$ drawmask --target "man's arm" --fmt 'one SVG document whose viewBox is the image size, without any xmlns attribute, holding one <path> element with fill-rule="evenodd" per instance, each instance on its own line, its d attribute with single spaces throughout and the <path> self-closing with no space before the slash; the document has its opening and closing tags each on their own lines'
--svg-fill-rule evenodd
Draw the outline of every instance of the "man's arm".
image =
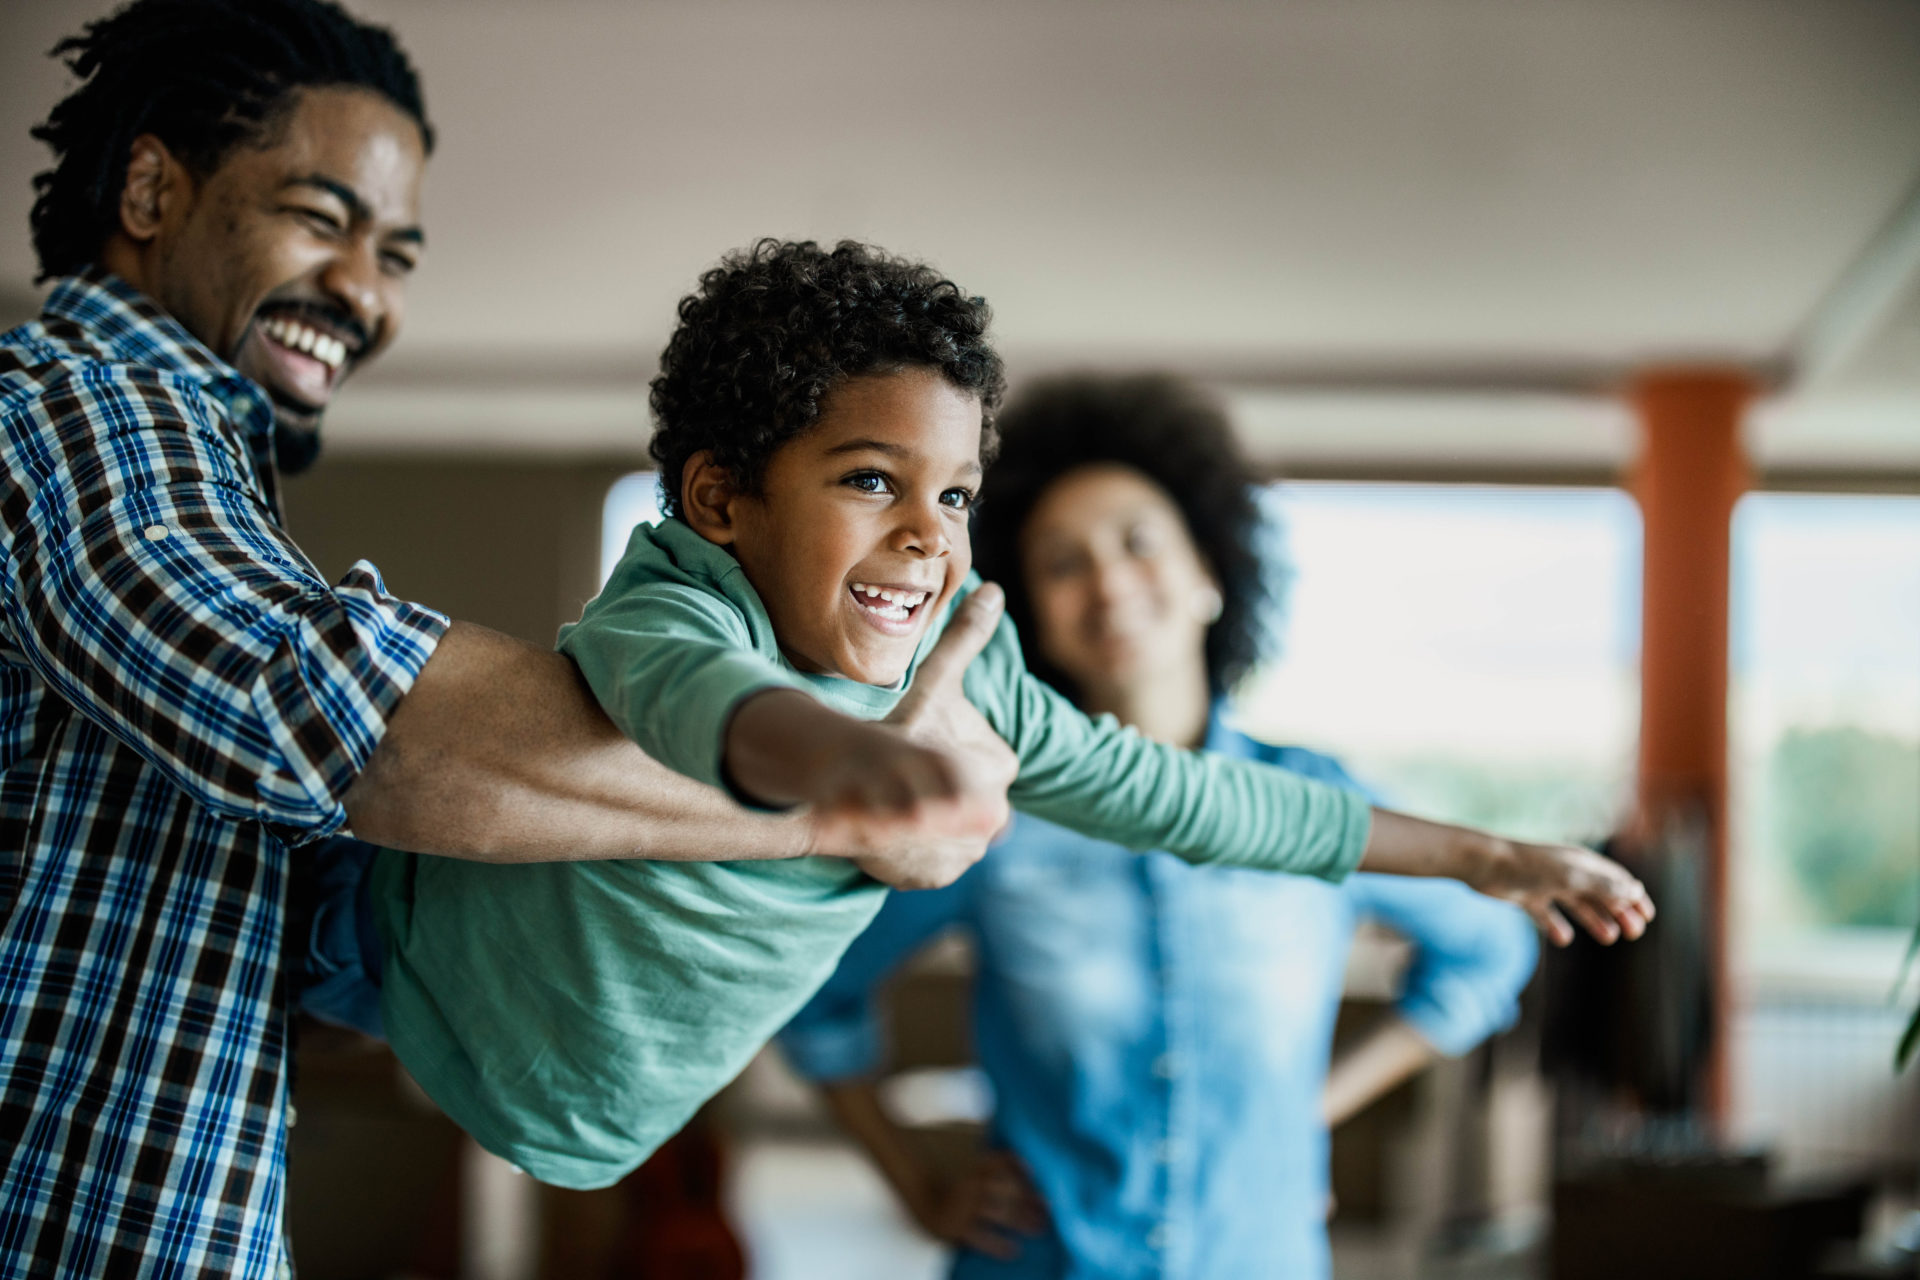
<svg viewBox="0 0 1920 1280">
<path fill-rule="evenodd" d="M 421 852 L 502 862 L 637 857 L 665 860 L 758 859 L 821 853 L 855 857 L 869 873 L 899 888 L 923 888 L 948 883 L 979 858 L 999 820 L 970 831 L 904 832 L 884 815 L 809 814 L 789 817 L 750 813 L 716 790 L 664 767 L 626 738 L 601 710 L 570 659 L 470 624 L 454 623 L 391 717 L 386 735 L 344 799 L 353 831 L 363 839 Z M 982 591 L 964 602 L 922 667 L 923 678 L 887 723 L 902 741 L 932 744 L 973 783 L 977 794 L 1000 797 L 994 811 L 1004 818 L 1004 793 L 1016 767 L 1011 754 L 960 695 L 960 676 L 993 632 L 1002 608 L 998 591 Z"/>
<path fill-rule="evenodd" d="M 455 622 L 391 716 L 385 736 L 343 799 L 352 831 L 361 839 L 406 850 L 496 862 L 642 857 L 665 860 L 790 858 L 811 851 L 813 832 L 803 820 L 749 813 L 719 792 L 656 763 L 619 732 L 593 699 L 573 663 L 565 657 L 475 625 Z"/>
</svg>

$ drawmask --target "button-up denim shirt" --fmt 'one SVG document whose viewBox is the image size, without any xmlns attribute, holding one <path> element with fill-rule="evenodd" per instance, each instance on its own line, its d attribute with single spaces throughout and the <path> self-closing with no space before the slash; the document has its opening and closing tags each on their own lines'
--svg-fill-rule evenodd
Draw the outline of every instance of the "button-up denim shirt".
<svg viewBox="0 0 1920 1280">
<path fill-rule="evenodd" d="M 828 1081 L 870 1074 L 884 1065 L 876 987 L 931 937 L 957 925 L 976 939 L 975 1047 L 996 1101 L 989 1140 L 1022 1158 L 1049 1207 L 1053 1226 L 1007 1263 L 965 1251 L 954 1260 L 956 1278 L 1250 1280 L 1326 1277 L 1330 1269 L 1324 1221 L 1328 1194 L 1328 1139 L 1319 1108 L 1352 933 L 1361 919 L 1379 920 L 1414 944 L 1397 1011 L 1442 1053 L 1456 1056 L 1510 1023 L 1538 952 L 1525 914 L 1452 882 L 1359 874 L 1338 886 L 1302 877 L 1192 866 L 1161 853 L 1140 856 L 1022 816 L 1007 839 L 957 883 L 943 890 L 894 894 L 828 983 L 780 1037 L 789 1059 L 804 1076 Z M 1205 749 L 1260 760 L 1358 790 L 1339 763 L 1308 750 L 1262 744 L 1224 727 L 1215 715 Z"/>
</svg>

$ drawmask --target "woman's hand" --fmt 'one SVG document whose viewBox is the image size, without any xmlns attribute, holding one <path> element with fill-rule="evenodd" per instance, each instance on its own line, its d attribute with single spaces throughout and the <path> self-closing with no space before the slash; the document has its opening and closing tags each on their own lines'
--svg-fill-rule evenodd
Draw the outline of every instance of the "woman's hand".
<svg viewBox="0 0 1920 1280">
<path fill-rule="evenodd" d="M 1656 912 L 1645 886 L 1616 861 L 1584 848 L 1494 840 L 1480 872 L 1466 881 L 1477 891 L 1521 905 L 1556 945 L 1567 946 L 1575 937 L 1568 914 L 1600 942 L 1609 945 L 1623 936 L 1629 940 L 1640 938 Z"/>
<path fill-rule="evenodd" d="M 963 1176 L 940 1190 L 916 1196 L 907 1208 L 923 1231 L 947 1244 L 972 1250 L 1000 1260 L 1010 1260 L 1020 1253 L 1019 1237 L 1037 1235 L 1047 1227 L 1047 1210 L 1022 1163 L 1008 1151 L 988 1151 L 980 1153 Z"/>
</svg>

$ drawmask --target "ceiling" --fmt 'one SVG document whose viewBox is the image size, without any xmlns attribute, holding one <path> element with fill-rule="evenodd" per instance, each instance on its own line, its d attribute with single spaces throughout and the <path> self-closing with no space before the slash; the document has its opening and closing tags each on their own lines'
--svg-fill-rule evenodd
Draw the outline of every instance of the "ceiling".
<svg viewBox="0 0 1920 1280">
<path fill-rule="evenodd" d="M 1016 373 L 1075 364 L 1176 366 L 1232 390 L 1256 445 L 1279 456 L 1518 457 L 1613 465 L 1632 447 L 1622 411 L 1594 394 L 1646 364 L 1709 361 L 1751 366 L 1786 389 L 1756 418 L 1755 452 L 1777 466 L 1920 468 L 1920 7 L 1907 0 L 1471 0 L 1394 2 L 911 0 L 546 0 L 357 0 L 354 9 L 394 26 L 421 68 L 441 142 L 428 178 L 429 251 L 400 348 L 341 399 L 331 429 L 343 446 L 640 449 L 646 381 L 679 297 L 721 252 L 762 235 L 865 238 L 928 259 L 995 304 L 997 334 Z M 38 53 L 101 6 L 41 0 L 12 7 L 0 63 L 0 166 L 15 212 L 0 228 L 0 273 L 18 308 L 33 267 L 24 229 L 29 175 L 45 161 L 24 130 L 61 93 L 62 74 Z"/>
</svg>

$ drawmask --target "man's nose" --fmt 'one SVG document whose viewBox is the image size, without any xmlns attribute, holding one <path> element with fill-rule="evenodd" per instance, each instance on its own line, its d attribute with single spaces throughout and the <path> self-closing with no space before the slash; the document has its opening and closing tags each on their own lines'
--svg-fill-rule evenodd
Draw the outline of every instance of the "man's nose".
<svg viewBox="0 0 1920 1280">
<path fill-rule="evenodd" d="M 388 318 L 387 283 L 379 269 L 376 252 L 368 246 L 356 245 L 343 250 L 329 262 L 320 280 L 321 288 L 359 322 L 369 346 L 380 343 Z"/>
</svg>

